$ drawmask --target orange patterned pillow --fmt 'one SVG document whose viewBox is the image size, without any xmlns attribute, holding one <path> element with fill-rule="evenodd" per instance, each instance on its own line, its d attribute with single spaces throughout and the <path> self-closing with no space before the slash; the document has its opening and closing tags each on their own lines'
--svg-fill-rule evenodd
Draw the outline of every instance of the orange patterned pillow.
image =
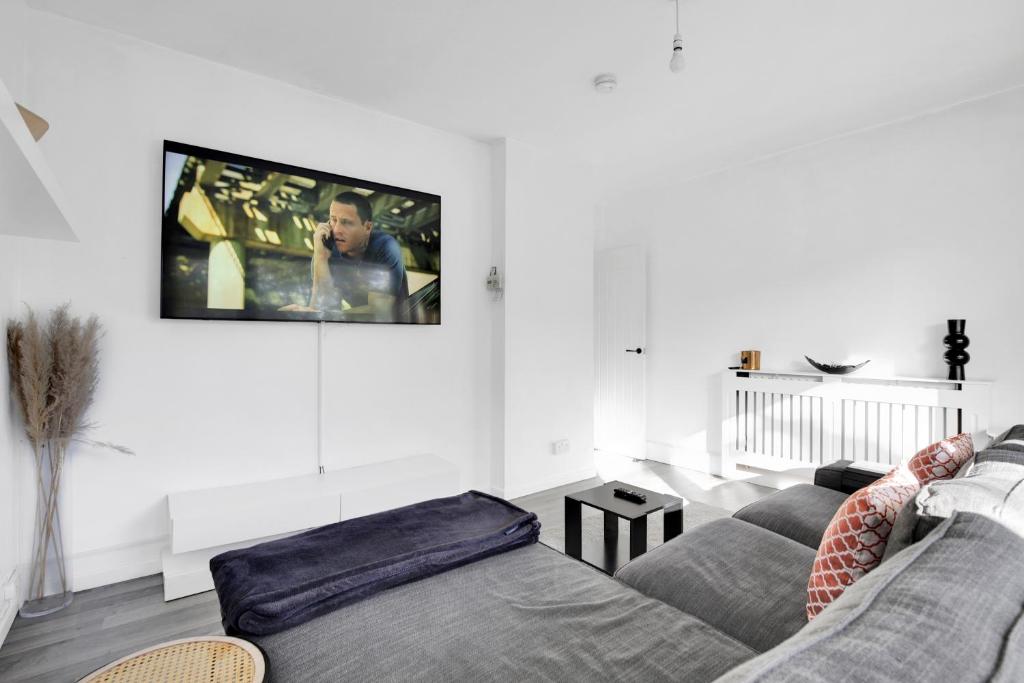
<svg viewBox="0 0 1024 683">
<path fill-rule="evenodd" d="M 880 563 L 897 514 L 906 502 L 920 490 L 921 484 L 907 467 L 898 467 L 877 481 L 853 493 L 835 513 L 820 543 L 808 583 L 807 616 L 810 621 L 842 593 L 845 589 Z"/>
<path fill-rule="evenodd" d="M 907 464 L 911 472 L 923 486 L 935 480 L 952 478 L 962 466 L 975 455 L 972 435 L 966 433 L 962 433 L 955 436 L 942 440 L 923 449 L 910 459 Z"/>
<path fill-rule="evenodd" d="M 874 483 L 852 494 L 836 512 L 822 538 L 808 583 L 807 617 L 810 621 L 855 581 L 880 563 L 896 516 L 906 502 L 924 486 L 936 480 L 950 478 L 975 455 L 971 434 L 962 433 L 933 444 L 918 452 L 903 466 L 896 468 Z"/>
</svg>

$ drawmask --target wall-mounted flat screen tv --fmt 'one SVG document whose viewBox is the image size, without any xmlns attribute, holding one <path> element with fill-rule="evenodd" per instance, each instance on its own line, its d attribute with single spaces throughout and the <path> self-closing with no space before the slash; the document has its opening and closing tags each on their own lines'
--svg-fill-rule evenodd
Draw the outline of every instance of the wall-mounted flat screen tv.
<svg viewBox="0 0 1024 683">
<path fill-rule="evenodd" d="M 163 178 L 161 318 L 439 324 L 441 313 L 441 198 L 436 195 L 175 142 L 164 141 Z"/>
</svg>

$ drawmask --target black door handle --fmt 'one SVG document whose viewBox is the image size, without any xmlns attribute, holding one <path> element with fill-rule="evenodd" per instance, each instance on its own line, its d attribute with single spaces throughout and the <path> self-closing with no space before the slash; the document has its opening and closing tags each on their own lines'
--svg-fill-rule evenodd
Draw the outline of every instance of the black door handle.
<svg viewBox="0 0 1024 683">
<path fill-rule="evenodd" d="M 635 348 L 637 349 L 626 349 L 626 352 L 631 353 L 642 354 L 644 350 L 640 347 Z"/>
</svg>

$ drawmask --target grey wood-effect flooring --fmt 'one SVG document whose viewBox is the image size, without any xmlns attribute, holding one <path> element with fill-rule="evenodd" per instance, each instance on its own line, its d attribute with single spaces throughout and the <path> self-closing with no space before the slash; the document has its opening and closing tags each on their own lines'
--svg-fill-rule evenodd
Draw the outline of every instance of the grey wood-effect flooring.
<svg viewBox="0 0 1024 683">
<path fill-rule="evenodd" d="M 0 681 L 11 683 L 30 681 L 41 683 L 74 681 L 118 658 L 151 645 L 179 638 L 223 633 L 217 601 L 213 591 L 164 603 L 161 575 L 154 575 L 76 593 L 71 607 L 50 616 L 28 620 L 18 617 L 0 649 Z M 543 526 L 545 519 L 562 521 L 564 495 L 615 479 L 637 486 L 676 494 L 688 499 L 734 511 L 775 491 L 754 481 L 728 481 L 693 471 L 653 462 L 635 462 L 613 456 L 598 456 L 599 477 L 552 489 L 515 500 L 516 504 L 537 514 Z"/>
</svg>

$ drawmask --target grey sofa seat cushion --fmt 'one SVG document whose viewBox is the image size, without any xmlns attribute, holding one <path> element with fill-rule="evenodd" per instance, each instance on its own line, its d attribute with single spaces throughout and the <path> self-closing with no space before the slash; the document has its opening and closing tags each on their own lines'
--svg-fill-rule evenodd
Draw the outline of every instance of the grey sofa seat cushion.
<svg viewBox="0 0 1024 683">
<path fill-rule="evenodd" d="M 386 591 L 278 634 L 252 639 L 267 655 L 270 680 L 280 683 L 347 681 L 709 681 L 757 654 L 753 650 L 696 618 L 649 597 L 543 545 L 535 544 Z"/>
<path fill-rule="evenodd" d="M 816 552 L 802 544 L 741 520 L 725 518 L 704 524 L 635 559 L 617 572 L 616 577 L 648 596 L 664 602 L 701 619 L 760 652 L 770 649 L 806 625 L 807 584 Z"/>
<path fill-rule="evenodd" d="M 802 630 L 777 647 L 721 677 L 717 683 L 742 683 L 788 681 L 855 681 L 867 683 L 897 681 L 967 682 L 992 680 L 1014 680 L 1024 667 L 1024 648 L 1020 648 L 1024 601 L 1024 574 L 1020 570 L 1024 541 L 999 523 L 974 513 L 956 513 L 920 542 L 882 564 L 853 585 Z"/>
<path fill-rule="evenodd" d="M 733 517 L 769 530 L 817 550 L 824 532 L 836 511 L 848 496 L 843 493 L 823 487 L 806 484 L 799 484 L 770 495 L 739 510 Z"/>
</svg>

